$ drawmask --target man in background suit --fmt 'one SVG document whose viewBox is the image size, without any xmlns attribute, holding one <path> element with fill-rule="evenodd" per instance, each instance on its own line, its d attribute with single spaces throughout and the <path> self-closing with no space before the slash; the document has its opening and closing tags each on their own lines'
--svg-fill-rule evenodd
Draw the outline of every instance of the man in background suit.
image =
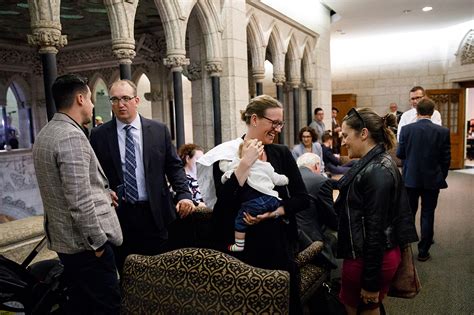
<svg viewBox="0 0 474 315">
<path fill-rule="evenodd" d="M 69 300 L 66 308 L 67 314 L 118 314 L 120 306 L 120 292 L 113 251 L 110 244 L 117 246 L 122 243 L 122 233 L 114 207 L 118 198 L 109 192 L 109 183 L 82 129 L 82 125 L 91 121 L 93 106 L 90 90 L 85 79 L 74 75 L 65 75 L 57 78 L 52 87 L 52 91 L 56 106 L 57 112 L 49 123 L 39 132 L 33 147 L 33 157 L 39 187 L 44 207 L 44 226 L 49 248 L 57 253 L 64 267 L 64 275 L 67 283 Z"/>
<path fill-rule="evenodd" d="M 342 130 L 340 125 L 337 121 L 336 118 L 339 112 L 339 111 L 336 107 L 332 107 L 332 131 L 333 145 L 332 150 L 334 154 L 340 154 L 341 140 L 342 136 L 341 135 L 341 130 Z M 322 139 L 321 142 L 323 142 Z"/>
<path fill-rule="evenodd" d="M 400 136 L 402 128 L 407 125 L 413 123 L 417 120 L 417 110 L 416 110 L 418 102 L 425 97 L 426 94 L 424 88 L 420 86 L 415 86 L 410 90 L 409 94 L 409 98 L 411 109 L 404 112 L 398 122 L 397 129 L 397 141 L 400 141 Z M 432 115 L 430 118 L 432 122 L 438 125 L 442 126 L 442 121 L 440 113 L 436 110 L 434 110 Z"/>
<path fill-rule="evenodd" d="M 397 103 L 393 102 L 389 104 L 389 113 L 390 113 L 395 116 L 396 116 L 397 120 L 397 125 L 400 121 L 401 117 L 403 113 L 403 112 L 400 111 L 399 112 Z"/>
<path fill-rule="evenodd" d="M 336 242 L 335 238 L 327 228 L 333 230 L 337 230 L 337 217 L 334 209 L 332 184 L 330 180 L 321 174 L 320 165 L 321 161 L 319 156 L 313 153 L 305 153 L 296 160 L 303 180 L 310 198 L 310 207 L 298 212 L 296 215 L 298 230 L 298 237 L 300 250 L 302 250 L 316 241 L 324 241 L 324 247 L 321 255 L 325 260 L 324 262 L 336 267 L 336 263 L 334 253 Z"/>
<path fill-rule="evenodd" d="M 185 172 L 181 161 L 177 155 L 175 148 L 172 144 L 169 130 L 164 124 L 144 118 L 138 114 L 137 109 L 140 101 L 135 84 L 128 80 L 121 80 L 113 83 L 109 93 L 113 111 L 115 118 L 92 130 L 91 144 L 110 182 L 112 190 L 117 191 L 119 198 L 119 205 L 117 212 L 122 228 L 124 239 L 123 246 L 116 248 L 117 266 L 121 272 L 126 256 L 130 254 L 156 255 L 168 250 L 168 227 L 178 216 L 184 218 L 194 210 L 194 206 L 190 192 L 188 188 Z M 177 205 L 173 206 L 167 181 L 171 184 L 176 195 Z"/>
<path fill-rule="evenodd" d="M 435 103 L 426 97 L 417 103 L 417 121 L 404 127 L 400 135 L 400 140 L 397 152 L 397 156 L 404 160 L 403 175 L 408 194 L 410 206 L 415 217 L 418 207 L 418 202 L 421 197 L 421 238 L 418 244 L 418 261 L 427 261 L 430 257 L 429 250 L 433 242 L 434 228 L 434 215 L 440 189 L 447 188 L 446 178 L 448 174 L 451 156 L 450 151 L 450 132 L 448 128 L 436 125 L 431 120 L 434 111 Z"/>
</svg>

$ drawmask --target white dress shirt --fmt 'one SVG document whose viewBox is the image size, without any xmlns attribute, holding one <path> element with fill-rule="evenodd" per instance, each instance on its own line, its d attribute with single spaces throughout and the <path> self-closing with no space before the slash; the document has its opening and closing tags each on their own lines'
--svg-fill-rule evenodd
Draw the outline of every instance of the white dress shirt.
<svg viewBox="0 0 474 315">
<path fill-rule="evenodd" d="M 416 108 L 412 108 L 402 114 L 400 121 L 398 125 L 397 137 L 397 141 L 399 141 L 399 139 L 401 132 L 403 126 L 416 122 L 417 118 L 417 113 Z M 442 124 L 441 116 L 439 112 L 440 111 L 434 110 L 433 114 L 431 117 L 431 121 L 436 124 L 441 126 Z"/>
<path fill-rule="evenodd" d="M 135 168 L 137 184 L 139 198 L 137 199 L 140 201 L 144 201 L 148 200 L 148 197 L 146 189 L 145 178 L 144 166 L 143 159 L 143 146 L 142 127 L 141 122 L 140 115 L 135 116 L 137 117 L 129 124 L 133 127 L 129 130 L 131 131 L 133 136 L 135 147 L 136 169 Z M 117 119 L 116 118 L 118 140 L 120 155 L 121 160 L 122 172 L 125 173 L 125 146 L 126 132 L 123 128 L 128 125 L 125 124 Z"/>
</svg>

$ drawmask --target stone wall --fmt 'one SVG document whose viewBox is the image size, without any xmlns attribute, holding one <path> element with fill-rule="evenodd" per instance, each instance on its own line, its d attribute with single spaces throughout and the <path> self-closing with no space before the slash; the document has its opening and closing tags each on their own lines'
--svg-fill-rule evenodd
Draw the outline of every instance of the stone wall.
<svg viewBox="0 0 474 315">
<path fill-rule="evenodd" d="M 344 41 L 340 39 L 333 39 L 332 48 L 333 55 L 332 90 L 333 94 L 357 94 L 357 107 L 370 107 L 374 109 L 380 114 L 386 113 L 391 102 L 397 103 L 401 111 L 409 110 L 409 90 L 414 86 L 419 85 L 427 89 L 446 89 L 459 87 L 457 82 L 474 80 L 474 64 L 472 59 L 466 63 L 461 60 L 462 43 L 470 30 L 469 24 L 460 24 L 458 26 L 433 32 L 419 33 L 411 33 L 383 38 L 371 38 Z"/>
</svg>

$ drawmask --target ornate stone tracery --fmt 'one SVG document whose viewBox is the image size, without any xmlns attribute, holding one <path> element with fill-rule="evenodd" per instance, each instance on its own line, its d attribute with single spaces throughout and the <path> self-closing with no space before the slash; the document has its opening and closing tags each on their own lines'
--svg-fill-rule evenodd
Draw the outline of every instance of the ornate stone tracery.
<svg viewBox="0 0 474 315">
<path fill-rule="evenodd" d="M 181 71 L 183 70 L 183 66 L 189 65 L 190 64 L 190 60 L 183 55 L 171 55 L 169 56 L 163 60 L 165 66 L 171 69 L 171 71 Z"/>
<path fill-rule="evenodd" d="M 201 63 L 197 62 L 192 62 L 194 63 L 191 63 L 183 69 L 183 75 L 184 75 L 191 81 L 193 81 L 198 80 L 202 78 L 202 68 Z"/>
<path fill-rule="evenodd" d="M 461 65 L 472 64 L 474 63 L 474 30 L 471 29 L 466 35 L 464 38 L 460 47 L 460 53 Z"/>
<path fill-rule="evenodd" d="M 222 73 L 223 69 L 222 64 L 220 61 L 212 61 L 206 63 L 205 69 L 210 75 L 211 76 L 218 76 Z"/>
<path fill-rule="evenodd" d="M 275 72 L 274 73 L 272 81 L 277 85 L 282 85 L 286 82 L 286 78 L 285 73 Z"/>
</svg>

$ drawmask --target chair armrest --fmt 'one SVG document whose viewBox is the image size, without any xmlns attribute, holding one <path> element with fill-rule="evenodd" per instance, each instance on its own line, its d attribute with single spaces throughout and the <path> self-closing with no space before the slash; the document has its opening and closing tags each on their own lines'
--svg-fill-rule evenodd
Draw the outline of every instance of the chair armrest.
<svg viewBox="0 0 474 315">
<path fill-rule="evenodd" d="M 299 252 L 295 259 L 295 260 L 297 264 L 299 268 L 300 267 L 314 260 L 318 253 L 320 253 L 323 248 L 324 244 L 322 241 L 316 241 L 300 252 Z"/>
</svg>

